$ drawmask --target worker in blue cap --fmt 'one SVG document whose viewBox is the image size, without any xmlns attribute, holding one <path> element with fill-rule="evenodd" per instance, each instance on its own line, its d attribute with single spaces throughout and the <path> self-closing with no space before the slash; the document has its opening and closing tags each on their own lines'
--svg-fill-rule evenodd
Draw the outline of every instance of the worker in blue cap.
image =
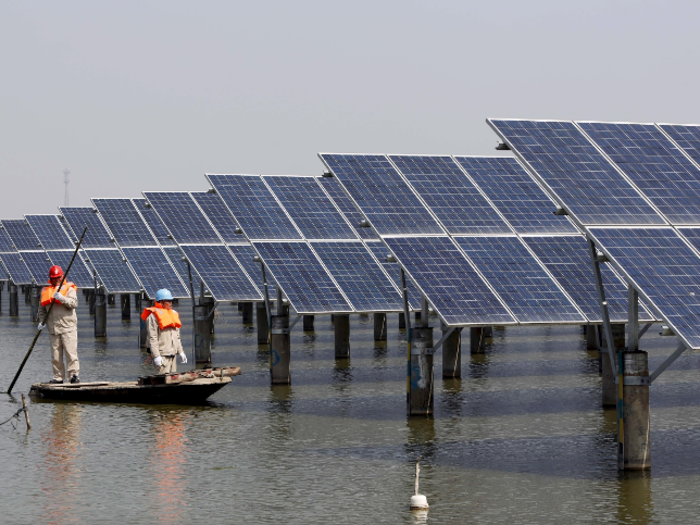
<svg viewBox="0 0 700 525">
<path fill-rule="evenodd" d="M 154 364 L 160 374 L 173 373 L 177 371 L 176 362 L 176 355 L 180 356 L 182 364 L 187 363 L 187 358 L 183 351 L 180 336 L 181 323 L 178 313 L 172 309 L 173 297 L 169 289 L 161 289 L 156 292 L 156 301 L 153 307 L 145 308 L 141 317 L 147 324 L 150 349 Z"/>
</svg>

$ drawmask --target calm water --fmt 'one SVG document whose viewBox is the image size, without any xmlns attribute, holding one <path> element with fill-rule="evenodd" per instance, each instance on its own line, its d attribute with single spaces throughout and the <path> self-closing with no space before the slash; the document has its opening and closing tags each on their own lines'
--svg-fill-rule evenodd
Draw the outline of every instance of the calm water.
<svg viewBox="0 0 700 525">
<path fill-rule="evenodd" d="M 509 328 L 497 330 L 485 356 L 463 355 L 463 379 L 442 381 L 440 354 L 436 355 L 435 419 L 408 419 L 405 415 L 405 334 L 397 329 L 397 316 L 389 316 L 389 342 L 375 345 L 371 317 L 351 317 L 352 359 L 335 361 L 330 317 L 317 317 L 315 333 L 303 333 L 299 322 L 292 335 L 292 387 L 270 387 L 266 347 L 257 347 L 255 328 L 244 326 L 235 306 L 221 306 L 213 357 L 215 365 L 240 364 L 244 373 L 200 407 L 30 402 L 31 430 L 26 432 L 24 422 L 0 426 L 0 523 L 111 523 L 118 524 L 179 523 L 405 524 L 696 523 L 700 503 L 700 360 L 696 354 L 684 355 L 652 387 L 652 472 L 646 475 L 619 475 L 615 465 L 615 412 L 600 409 L 600 383 L 595 356 L 586 350 L 580 327 Z M 137 345 L 138 322 L 122 323 L 118 307 L 110 307 L 107 341 L 95 341 L 91 319 L 83 302 L 79 315 L 81 375 L 82 380 L 129 380 L 151 371 Z M 0 379 L 5 391 L 34 335 L 34 327 L 22 298 L 20 319 L 8 318 L 7 292 L 3 290 L 0 320 L 0 350 L 5 364 Z M 43 335 L 15 389 L 17 397 L 0 396 L 0 420 L 9 417 L 20 405 L 19 392 L 27 393 L 31 383 L 51 379 L 48 340 Z M 675 349 L 675 338 L 660 337 L 656 325 L 642 339 L 642 348 L 649 350 L 652 369 Z M 413 489 L 414 460 L 422 454 L 421 490 L 432 505 L 427 517 L 410 513 L 408 505 Z M 190 344 L 189 325 L 182 330 L 186 346 Z M 189 319 L 187 304 L 179 305 L 183 318 Z"/>
</svg>

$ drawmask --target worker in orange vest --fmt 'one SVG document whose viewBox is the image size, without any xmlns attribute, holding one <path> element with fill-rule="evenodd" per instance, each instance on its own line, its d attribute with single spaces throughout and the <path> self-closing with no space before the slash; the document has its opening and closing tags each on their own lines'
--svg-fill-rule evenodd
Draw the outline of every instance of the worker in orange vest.
<svg viewBox="0 0 700 525">
<path fill-rule="evenodd" d="M 79 383 L 79 363 L 77 349 L 77 320 L 76 309 L 78 305 L 77 288 L 72 282 L 65 282 L 59 291 L 58 287 L 63 277 L 63 271 L 60 266 L 54 265 L 49 269 L 49 280 L 50 286 L 43 288 L 41 294 L 41 303 L 38 313 L 38 331 L 48 326 L 52 355 L 53 376 L 50 383 L 63 383 L 66 370 L 70 383 Z M 51 309 L 49 316 L 47 318 L 50 303 L 55 303 Z M 65 367 L 63 361 L 64 353 L 66 362 Z"/>
<path fill-rule="evenodd" d="M 180 336 L 181 323 L 178 313 L 172 309 L 173 296 L 168 289 L 161 289 L 156 292 L 156 300 L 155 305 L 144 309 L 141 317 L 147 324 L 150 349 L 154 364 L 160 374 L 172 373 L 176 372 L 176 354 L 180 357 L 182 364 L 187 363 L 187 358 L 183 351 Z"/>
</svg>

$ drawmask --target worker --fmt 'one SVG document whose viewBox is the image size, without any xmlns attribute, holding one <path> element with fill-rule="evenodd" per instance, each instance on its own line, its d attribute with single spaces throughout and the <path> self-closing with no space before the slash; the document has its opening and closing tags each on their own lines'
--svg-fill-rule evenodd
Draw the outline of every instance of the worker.
<svg viewBox="0 0 700 525">
<path fill-rule="evenodd" d="M 76 309 L 78 305 L 77 288 L 72 282 L 64 282 L 59 291 L 59 289 L 64 273 L 60 266 L 54 265 L 49 270 L 49 280 L 50 286 L 43 288 L 41 294 L 41 303 L 38 313 L 38 331 L 48 326 L 52 355 L 53 376 L 50 383 L 64 383 L 64 377 L 69 379 L 71 383 L 79 383 L 79 363 L 77 349 L 77 318 Z M 64 367 L 64 354 L 66 363 Z"/>
<path fill-rule="evenodd" d="M 147 324 L 149 345 L 154 364 L 160 374 L 173 373 L 177 371 L 176 362 L 176 354 L 180 357 L 182 364 L 187 363 L 187 358 L 183 351 L 180 336 L 180 330 L 181 324 L 178 313 L 172 309 L 173 296 L 168 289 L 161 289 L 156 292 L 156 300 L 155 305 L 144 309 L 141 317 Z"/>
</svg>

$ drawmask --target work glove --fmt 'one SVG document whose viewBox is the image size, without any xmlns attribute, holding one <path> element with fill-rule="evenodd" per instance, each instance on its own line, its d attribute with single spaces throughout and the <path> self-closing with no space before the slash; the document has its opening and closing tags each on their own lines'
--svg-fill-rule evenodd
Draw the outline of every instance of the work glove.
<svg viewBox="0 0 700 525">
<path fill-rule="evenodd" d="M 160 356 L 153 358 L 154 365 L 159 368 L 163 365 L 163 360 L 161 356 Z"/>
<path fill-rule="evenodd" d="M 66 297 L 62 294 L 58 292 L 56 292 L 53 297 L 54 299 L 62 303 L 63 303 L 66 301 Z"/>
<path fill-rule="evenodd" d="M 46 324 L 43 323 L 39 323 L 37 327 L 38 331 L 42 331 L 43 329 L 44 327 L 45 329 Z"/>
<path fill-rule="evenodd" d="M 184 352 L 180 352 L 179 355 L 182 364 L 186 364 L 187 362 L 187 358 Z"/>
</svg>

